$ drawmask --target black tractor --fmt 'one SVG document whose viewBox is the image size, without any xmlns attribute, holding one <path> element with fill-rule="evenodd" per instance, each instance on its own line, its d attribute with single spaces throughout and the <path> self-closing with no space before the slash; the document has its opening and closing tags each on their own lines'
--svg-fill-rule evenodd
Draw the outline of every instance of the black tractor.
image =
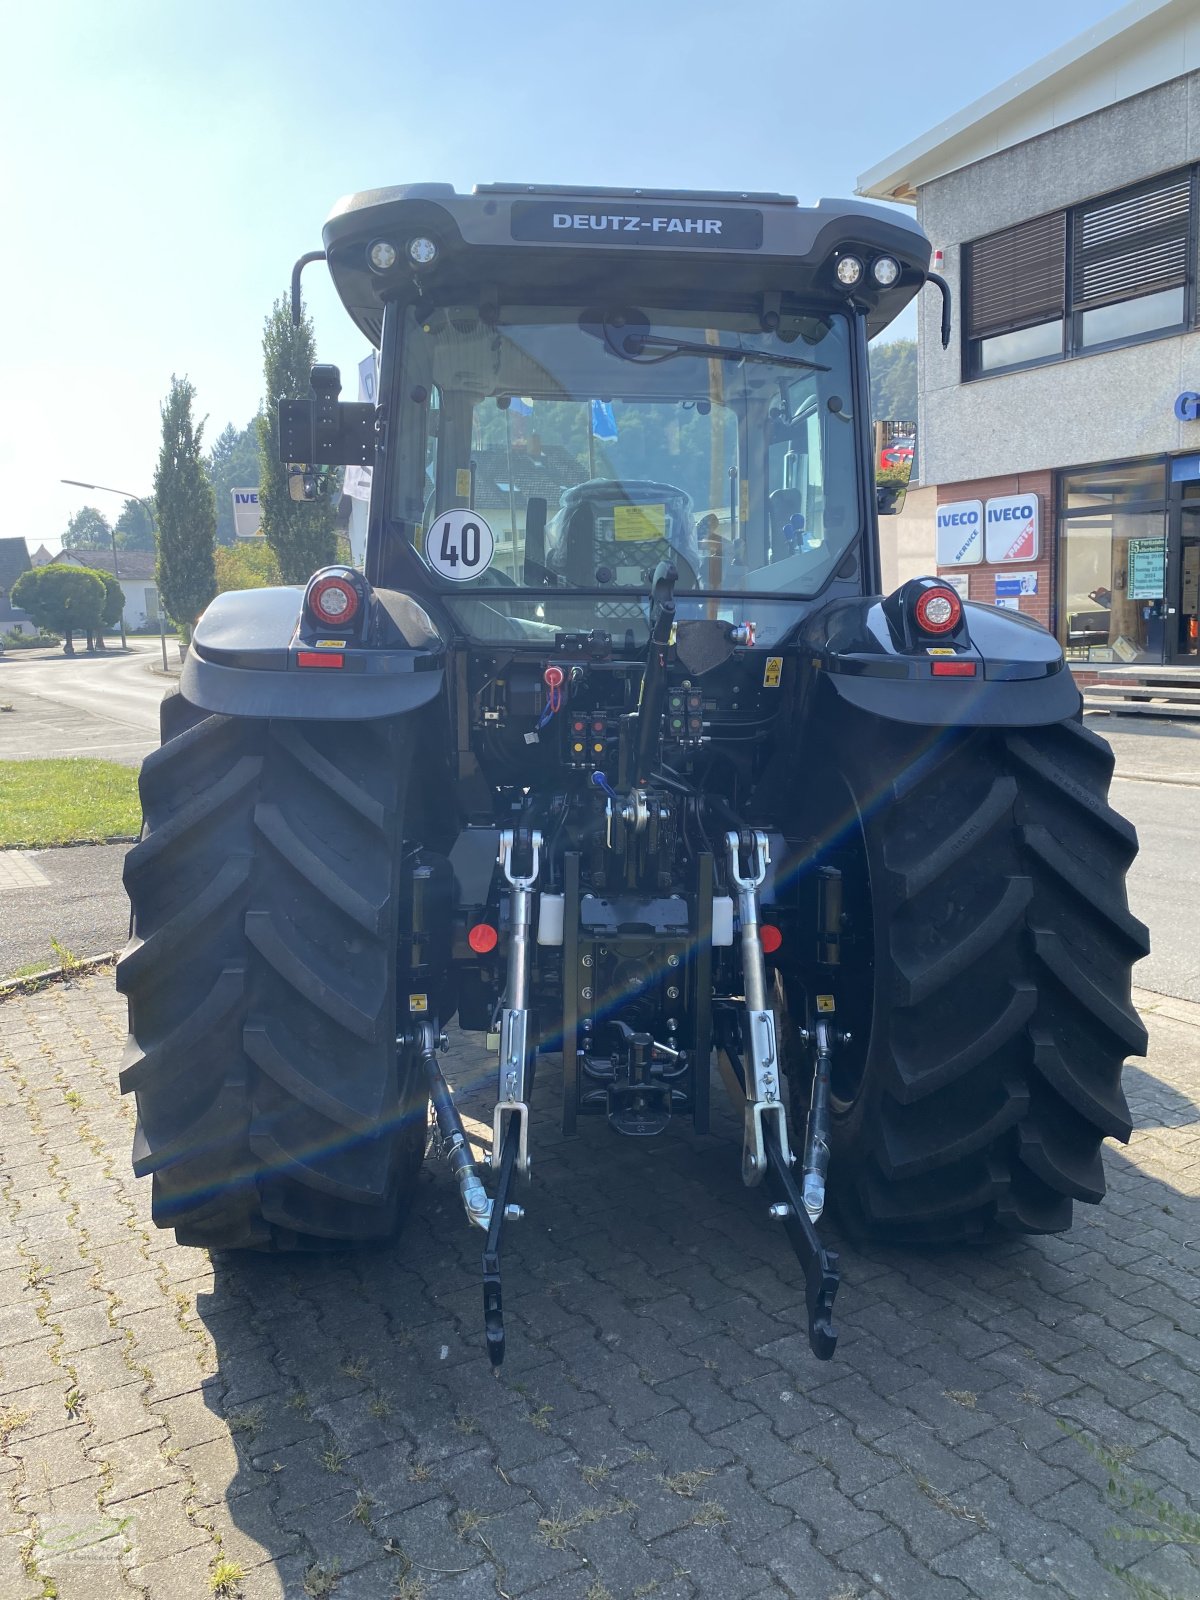
<svg viewBox="0 0 1200 1600">
<path fill-rule="evenodd" d="M 334 464 L 373 468 L 365 564 L 319 570 L 307 585 L 220 595 L 201 618 L 141 782 L 145 830 L 125 864 L 134 931 L 117 973 L 131 1016 L 122 1088 L 137 1095 L 134 1170 L 153 1179 L 153 1218 L 187 1245 L 293 1251 L 387 1238 L 403 1221 L 430 1135 L 457 1175 L 467 1220 L 482 1233 L 486 1348 L 502 1359 L 501 1236 L 537 1194 L 529 1110 L 536 1068 L 561 1063 L 561 1125 L 603 1116 L 615 1135 L 653 1140 L 678 1119 L 707 1131 L 714 1061 L 743 1119 L 741 1176 L 789 1236 L 805 1275 L 812 1350 L 831 1356 L 837 1264 L 816 1231 L 828 1194 L 848 1235 L 916 1246 L 1067 1229 L 1074 1204 L 1103 1196 L 1102 1139 L 1130 1136 L 1121 1065 L 1146 1044 L 1130 995 L 1130 968 L 1148 946 L 1123 890 L 1136 835 L 1109 806 L 1110 748 L 1082 725 L 1079 696 L 1055 640 L 1023 615 L 963 601 L 947 582 L 920 577 L 882 598 L 867 343 L 932 281 L 949 340 L 950 300 L 920 229 L 893 209 L 771 195 L 423 184 L 361 193 L 337 206 L 310 261 L 324 258 L 349 316 L 379 351 L 378 405 L 342 402 L 336 368 L 314 367 L 311 396 L 280 403 L 280 450 L 296 497 L 314 494 Z M 453 1019 L 490 1037 L 498 1061 L 489 1172 L 473 1151 L 438 1061 Z"/>
</svg>

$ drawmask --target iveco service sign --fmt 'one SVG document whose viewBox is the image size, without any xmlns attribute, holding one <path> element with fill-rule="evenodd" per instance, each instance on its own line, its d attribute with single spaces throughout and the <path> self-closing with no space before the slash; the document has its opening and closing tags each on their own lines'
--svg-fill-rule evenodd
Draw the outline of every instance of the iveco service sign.
<svg viewBox="0 0 1200 1600">
<path fill-rule="evenodd" d="M 986 502 L 985 515 L 987 560 L 994 563 L 1025 562 L 1037 559 L 1039 552 L 1039 503 L 1037 495 L 1030 493 L 991 498 Z"/>
<path fill-rule="evenodd" d="M 936 558 L 938 567 L 972 565 L 983 561 L 984 532 L 983 504 L 980 499 L 942 504 L 937 507 L 936 540 Z"/>
<path fill-rule="evenodd" d="M 511 219 L 512 238 L 520 242 L 598 244 L 621 247 L 662 246 L 673 248 L 728 249 L 758 249 L 763 240 L 763 213 L 757 210 L 656 204 L 651 206 L 614 200 L 600 204 L 579 204 L 568 200 L 549 202 L 537 201 L 513 203 Z"/>
</svg>

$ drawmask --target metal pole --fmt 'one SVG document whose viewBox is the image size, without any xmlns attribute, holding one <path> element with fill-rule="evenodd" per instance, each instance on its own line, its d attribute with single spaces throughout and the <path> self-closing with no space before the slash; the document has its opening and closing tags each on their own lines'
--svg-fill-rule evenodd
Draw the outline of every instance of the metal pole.
<svg viewBox="0 0 1200 1600">
<path fill-rule="evenodd" d="M 119 584 L 118 558 L 115 534 L 115 526 L 110 526 L 110 532 L 114 565 L 114 578 Z M 122 595 L 122 605 L 119 619 L 122 650 L 126 651 L 128 647 L 124 618 L 124 599 Z"/>
</svg>

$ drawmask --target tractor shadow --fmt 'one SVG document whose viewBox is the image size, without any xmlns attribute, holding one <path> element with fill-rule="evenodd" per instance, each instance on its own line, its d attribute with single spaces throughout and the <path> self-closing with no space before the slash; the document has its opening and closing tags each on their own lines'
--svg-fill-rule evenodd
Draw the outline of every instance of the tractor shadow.
<svg viewBox="0 0 1200 1600">
<path fill-rule="evenodd" d="M 824 1223 L 821 1228 L 841 1256 L 838 1351 L 820 1365 L 807 1349 L 803 1283 L 783 1231 L 767 1219 L 765 1191 L 746 1191 L 739 1178 L 740 1123 L 716 1082 L 711 1136 L 677 1130 L 645 1143 L 615 1137 L 602 1119 L 582 1120 L 576 1139 L 559 1134 L 557 1074 L 547 1059 L 533 1103 L 534 1179 L 518 1196 L 527 1217 L 507 1230 L 503 1258 L 508 1357 L 494 1376 L 483 1349 L 480 1234 L 467 1228 L 450 1171 L 428 1160 L 408 1226 L 389 1247 L 349 1254 L 216 1258 L 213 1291 L 198 1302 L 218 1363 L 207 1403 L 223 1421 L 226 1442 L 197 1498 L 224 1504 L 251 1562 L 271 1562 L 288 1597 L 338 1570 L 338 1595 L 382 1595 L 406 1578 L 414 1594 L 515 1592 L 561 1577 L 563 1599 L 576 1593 L 564 1574 L 576 1566 L 617 1595 L 657 1578 L 671 1594 L 671 1571 L 652 1541 L 695 1522 L 697 1500 L 679 1495 L 681 1476 L 701 1474 L 700 1501 L 778 1524 L 780 1506 L 754 1485 L 762 1439 L 797 1456 L 796 1473 L 823 1462 L 831 1428 L 869 1441 L 921 1437 L 952 1452 L 984 1416 L 1032 1450 L 1071 1449 L 1054 1464 L 1094 1483 L 1097 1464 L 1063 1435 L 1056 1417 L 1111 1438 L 1135 1384 L 1150 1394 L 1153 1361 L 1188 1335 L 1172 1332 L 1165 1308 L 1200 1300 L 1200 1197 L 1168 1181 L 1189 1159 L 1179 1132 L 1200 1122 L 1198 1103 L 1150 1071 L 1127 1068 L 1126 1086 L 1138 1131 L 1130 1148 L 1105 1147 L 1109 1194 L 1102 1207 L 1078 1206 L 1070 1234 L 927 1252 L 856 1247 Z M 447 1068 L 472 1134 L 488 1116 L 491 1058 L 457 1040 Z M 1200 1438 L 1196 1419 L 1177 1401 L 1181 1428 Z M 715 1536 L 738 1550 L 732 1521 Z"/>
</svg>

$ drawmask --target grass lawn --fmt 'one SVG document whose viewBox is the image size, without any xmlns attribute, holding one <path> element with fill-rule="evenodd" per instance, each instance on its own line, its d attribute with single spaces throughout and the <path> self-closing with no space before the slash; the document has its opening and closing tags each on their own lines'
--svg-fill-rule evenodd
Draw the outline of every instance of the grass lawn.
<svg viewBox="0 0 1200 1600">
<path fill-rule="evenodd" d="M 0 762 L 0 848 L 35 848 L 82 842 L 101 842 L 116 837 L 136 837 L 141 826 L 136 769 L 105 760 L 81 758 Z"/>
</svg>

